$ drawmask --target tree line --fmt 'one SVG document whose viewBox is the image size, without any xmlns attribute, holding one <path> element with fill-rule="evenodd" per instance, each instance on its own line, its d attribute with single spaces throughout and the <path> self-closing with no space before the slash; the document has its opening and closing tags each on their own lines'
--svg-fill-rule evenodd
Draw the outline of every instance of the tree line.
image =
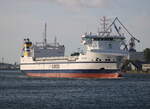
<svg viewBox="0 0 150 109">
<path fill-rule="evenodd" d="M 144 48 L 144 57 L 146 62 L 150 62 L 150 48 L 146 48 L 145 50 Z"/>
</svg>

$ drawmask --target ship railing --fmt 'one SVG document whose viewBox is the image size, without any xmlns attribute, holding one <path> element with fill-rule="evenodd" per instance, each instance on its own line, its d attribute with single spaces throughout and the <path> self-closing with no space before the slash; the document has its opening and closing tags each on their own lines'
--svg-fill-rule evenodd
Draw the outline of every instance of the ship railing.
<svg viewBox="0 0 150 109">
<path fill-rule="evenodd" d="M 39 61 L 37 60 L 44 60 L 42 61 L 47 60 L 67 60 L 69 58 L 65 57 L 35 57 L 35 60 Z"/>
<path fill-rule="evenodd" d="M 68 59 L 68 61 L 76 61 L 78 58 L 78 56 L 69 56 Z"/>
<path fill-rule="evenodd" d="M 43 58 L 36 57 L 38 58 L 34 57 L 34 60 L 38 61 L 42 61 L 53 60 L 62 60 L 73 61 L 78 59 L 77 56 L 67 56 L 63 57 L 41 57 Z"/>
<path fill-rule="evenodd" d="M 102 54 L 108 54 L 112 55 L 110 54 L 115 55 L 128 55 L 128 51 L 122 50 L 111 50 L 113 51 L 109 50 L 99 50 L 93 49 L 95 50 L 90 50 L 90 52 Z"/>
</svg>

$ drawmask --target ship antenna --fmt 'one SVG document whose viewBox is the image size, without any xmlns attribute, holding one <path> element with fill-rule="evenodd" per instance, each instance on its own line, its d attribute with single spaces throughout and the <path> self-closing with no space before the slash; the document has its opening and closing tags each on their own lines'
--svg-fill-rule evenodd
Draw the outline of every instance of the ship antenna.
<svg viewBox="0 0 150 109">
<path fill-rule="evenodd" d="M 45 23 L 45 27 L 44 30 L 45 28 L 44 33 L 44 44 L 46 47 L 47 43 L 47 23 Z"/>
<path fill-rule="evenodd" d="M 108 18 L 107 20 L 105 16 L 104 15 L 102 19 L 100 19 L 102 23 L 101 23 L 103 26 L 103 32 L 107 32 L 106 29 L 107 31 L 108 22 L 107 24 L 108 20 Z"/>
<path fill-rule="evenodd" d="M 55 47 L 57 44 L 57 37 L 55 36 L 54 41 Z"/>
</svg>

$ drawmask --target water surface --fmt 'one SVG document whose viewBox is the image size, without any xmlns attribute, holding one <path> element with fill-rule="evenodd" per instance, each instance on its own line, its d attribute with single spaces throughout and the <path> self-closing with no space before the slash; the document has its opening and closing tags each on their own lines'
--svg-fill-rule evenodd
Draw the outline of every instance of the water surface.
<svg viewBox="0 0 150 109">
<path fill-rule="evenodd" d="M 3 109 L 150 109 L 150 74 L 125 74 L 123 78 L 115 79 L 73 79 L 51 78 L 34 78 L 28 77 L 23 74 L 19 71 L 0 71 L 0 108 Z"/>
</svg>

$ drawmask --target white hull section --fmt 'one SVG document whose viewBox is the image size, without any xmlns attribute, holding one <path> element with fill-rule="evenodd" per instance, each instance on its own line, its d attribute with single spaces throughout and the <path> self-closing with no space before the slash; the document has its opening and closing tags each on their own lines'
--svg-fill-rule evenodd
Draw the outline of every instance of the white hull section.
<svg viewBox="0 0 150 109">
<path fill-rule="evenodd" d="M 75 69 L 73 70 L 84 69 L 117 69 L 117 67 L 116 63 L 96 63 L 88 62 L 90 63 L 86 62 L 82 62 L 80 63 L 76 62 L 72 63 L 67 62 L 69 63 L 32 63 L 22 64 L 21 66 L 21 70 L 57 70 L 55 69 L 60 70 L 68 70 L 66 69 L 70 70 Z"/>
</svg>

